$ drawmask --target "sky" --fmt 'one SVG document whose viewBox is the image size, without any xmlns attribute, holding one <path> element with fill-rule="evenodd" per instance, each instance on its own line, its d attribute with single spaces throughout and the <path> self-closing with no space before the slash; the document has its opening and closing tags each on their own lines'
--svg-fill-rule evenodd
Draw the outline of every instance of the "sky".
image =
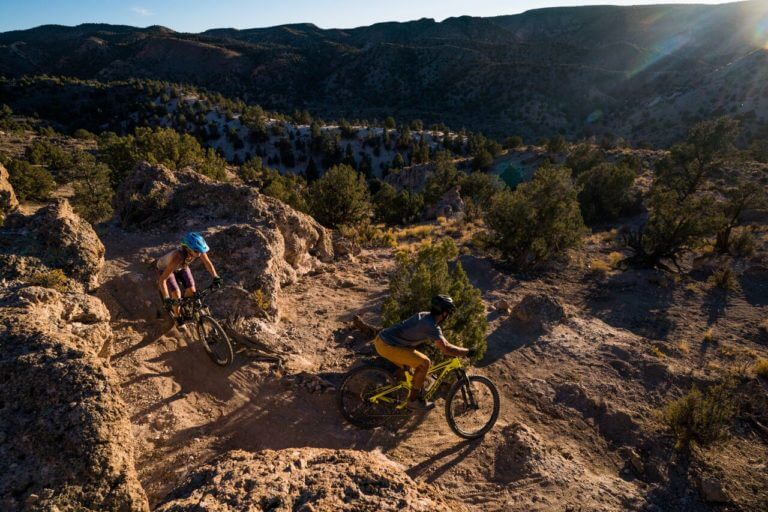
<svg viewBox="0 0 768 512">
<path fill-rule="evenodd" d="M 672 2 L 637 0 L 588 1 L 582 0 L 457 0 L 356 0 L 249 0 L 168 0 L 164 1 L 130 0 L 0 0 L 0 31 L 26 29 L 46 24 L 76 25 L 81 23 L 94 22 L 139 26 L 162 25 L 180 32 L 199 32 L 212 28 L 256 28 L 292 23 L 312 23 L 322 28 L 351 28 L 386 21 L 406 21 L 426 17 L 441 21 L 448 17 L 465 15 L 478 16 L 492 16 L 518 13 L 537 8 L 572 5 L 596 4 L 629 5 L 671 3 L 725 3 L 721 1 L 679 0 Z"/>
</svg>

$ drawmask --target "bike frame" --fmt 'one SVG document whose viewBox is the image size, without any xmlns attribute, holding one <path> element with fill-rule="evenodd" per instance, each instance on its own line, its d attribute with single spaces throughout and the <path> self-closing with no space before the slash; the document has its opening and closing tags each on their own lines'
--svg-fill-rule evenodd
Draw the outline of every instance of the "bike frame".
<svg viewBox="0 0 768 512">
<path fill-rule="evenodd" d="M 425 392 L 424 397 L 428 402 L 436 393 L 445 377 L 450 373 L 454 371 L 459 371 L 463 374 L 464 365 L 458 357 L 454 357 L 436 365 L 431 367 L 426 375 L 431 376 L 437 375 L 434 381 Z M 386 403 L 393 403 L 397 400 L 388 395 L 399 390 L 404 389 L 410 392 L 412 388 L 413 374 L 409 371 L 405 371 L 405 380 L 401 381 L 396 384 L 383 387 L 372 396 L 367 399 L 373 403 L 383 402 Z M 407 400 L 395 405 L 396 410 L 405 408 L 407 404 Z M 460 379 L 464 376 L 460 374 Z"/>
<path fill-rule="evenodd" d="M 194 295 L 189 297 L 182 297 L 180 306 L 182 313 L 189 312 L 194 320 L 199 323 L 201 316 L 210 314 L 207 305 L 204 304 L 203 299 L 213 291 L 212 288 L 209 287 L 198 292 Z"/>
</svg>

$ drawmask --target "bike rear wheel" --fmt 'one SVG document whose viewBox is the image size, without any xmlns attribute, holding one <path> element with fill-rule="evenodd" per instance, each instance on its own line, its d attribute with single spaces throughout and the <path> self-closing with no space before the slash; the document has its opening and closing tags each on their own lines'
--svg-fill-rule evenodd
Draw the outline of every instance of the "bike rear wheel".
<svg viewBox="0 0 768 512">
<path fill-rule="evenodd" d="M 445 412 L 448 423 L 453 432 L 465 439 L 476 439 L 485 435 L 494 425 L 498 417 L 500 409 L 500 401 L 498 392 L 492 381 L 486 377 L 474 375 L 470 376 L 462 375 L 453 385 L 447 395 Z"/>
<path fill-rule="evenodd" d="M 206 352 L 215 363 L 220 366 L 227 366 L 232 362 L 234 355 L 232 345 L 226 333 L 219 323 L 213 318 L 209 316 L 202 316 L 197 325 L 198 335 Z"/>
<path fill-rule="evenodd" d="M 381 400 L 375 403 L 370 401 L 370 397 L 378 393 L 383 389 L 396 383 L 393 373 L 383 368 L 372 365 L 364 365 L 352 370 L 346 375 L 339 388 L 337 395 L 337 404 L 343 417 L 352 424 L 358 427 L 368 429 L 383 425 L 390 418 L 399 414 L 395 406 L 405 399 L 406 389 L 401 389 L 385 395 L 388 401 Z"/>
</svg>

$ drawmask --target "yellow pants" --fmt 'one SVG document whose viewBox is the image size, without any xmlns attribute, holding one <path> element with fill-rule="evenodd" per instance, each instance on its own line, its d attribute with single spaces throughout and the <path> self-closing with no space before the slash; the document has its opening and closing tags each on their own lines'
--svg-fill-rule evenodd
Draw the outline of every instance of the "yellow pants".
<svg viewBox="0 0 768 512">
<path fill-rule="evenodd" d="M 386 343 L 377 335 L 373 342 L 376 351 L 379 355 L 395 364 L 402 369 L 404 365 L 414 369 L 423 364 L 429 364 L 430 360 L 427 356 L 413 348 L 399 347 L 393 346 Z"/>
</svg>

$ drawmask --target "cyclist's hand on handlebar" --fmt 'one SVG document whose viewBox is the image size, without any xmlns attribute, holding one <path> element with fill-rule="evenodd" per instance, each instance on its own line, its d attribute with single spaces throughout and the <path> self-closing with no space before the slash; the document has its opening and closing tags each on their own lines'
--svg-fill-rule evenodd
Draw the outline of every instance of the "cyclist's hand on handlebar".
<svg viewBox="0 0 768 512">
<path fill-rule="evenodd" d="M 217 289 L 221 288 L 223 285 L 223 279 L 219 276 L 213 277 L 212 288 Z"/>
<path fill-rule="evenodd" d="M 477 353 L 477 349 L 473 348 L 469 348 L 467 354 L 466 352 L 465 357 L 469 358 L 473 358 Z"/>
<path fill-rule="evenodd" d="M 174 306 L 178 304 L 178 301 L 170 297 L 163 298 L 163 302 L 165 309 L 170 311 Z"/>
</svg>

